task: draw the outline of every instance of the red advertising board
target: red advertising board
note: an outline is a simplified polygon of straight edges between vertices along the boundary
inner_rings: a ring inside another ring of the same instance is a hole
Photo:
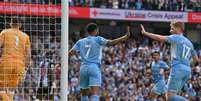
[[[44,16],[61,16],[61,6],[53,5],[48,5],[32,4],[26,4],[10,3],[0,3],[0,13],[3,14],[13,14],[28,15]]]
[[[89,11],[90,13],[90,9],[89,8],[77,7],[69,7],[69,17],[74,18],[90,18]]]
[[[201,23],[201,13],[190,12],[189,14],[188,12],[188,22],[193,23]]]
[[[16,14],[25,15],[46,16],[61,16],[61,6],[59,5],[50,5],[34,4],[27,4],[11,3],[6,3],[0,2],[0,14]],[[76,18],[89,18],[89,10],[90,12],[89,8],[77,7],[69,7],[69,17]]]

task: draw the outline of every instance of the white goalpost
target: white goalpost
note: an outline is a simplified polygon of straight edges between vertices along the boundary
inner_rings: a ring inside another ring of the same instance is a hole
[[[61,54],[60,52],[61,58],[61,80],[60,89],[61,87],[60,92],[60,97],[61,97],[60,101],[67,101],[68,99],[67,94],[68,96],[68,88],[67,90],[68,86],[68,53],[67,55],[68,51],[68,0],[62,0],[62,7],[61,11],[62,9],[61,25],[61,52],[60,50]]]

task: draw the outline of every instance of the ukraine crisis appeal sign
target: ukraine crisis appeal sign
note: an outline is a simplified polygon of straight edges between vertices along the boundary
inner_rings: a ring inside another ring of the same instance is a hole
[[[168,22],[174,20],[185,22],[187,22],[188,21],[187,16],[188,18],[187,13],[183,12],[174,12],[158,11],[152,11],[136,10],[127,10],[111,9],[107,9],[95,8],[91,8],[90,11],[90,18],[99,19],[106,19],[123,20],[134,20],[149,21],[153,21]]]

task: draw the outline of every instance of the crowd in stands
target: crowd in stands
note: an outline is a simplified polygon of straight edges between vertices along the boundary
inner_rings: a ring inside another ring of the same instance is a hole
[[[152,42],[151,46],[147,40],[143,42],[139,40],[129,39],[126,43],[122,43],[114,46],[107,46],[103,48],[103,59],[101,68],[102,70],[103,80],[101,97],[101,101],[149,101],[148,96],[153,86],[150,66],[151,60],[152,62],[151,52],[156,51],[160,51],[161,55],[161,59],[165,60],[170,66],[170,56],[169,45],[165,43]],[[71,101],[79,101],[79,75],[80,57],[74,54],[69,60],[69,92],[70,90],[69,99]],[[192,88],[197,92],[189,96],[185,90],[180,94],[186,97],[191,98],[191,101],[200,101],[201,91],[201,64],[196,66],[192,66],[192,76],[188,83],[188,88]],[[166,82],[169,75],[169,70],[166,70],[165,75]],[[70,46],[75,45],[75,39],[70,40]],[[164,101],[163,97],[158,97],[157,101]],[[201,57],[201,50],[198,50],[199,57]]]
[[[126,9],[143,10],[156,10],[173,11],[201,11],[201,1],[199,0],[69,0],[69,4],[70,6],[87,7],[107,8],[120,9]]]
[[[61,4],[61,0],[0,0],[1,1],[8,2],[21,3],[34,4]]]

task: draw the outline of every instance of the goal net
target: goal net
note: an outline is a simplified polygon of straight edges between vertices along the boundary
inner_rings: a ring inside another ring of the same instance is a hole
[[[29,35],[31,44],[31,48],[32,56],[31,66],[27,68],[26,74],[23,81],[18,84],[14,94],[13,100],[16,101],[59,101],[60,81],[60,56],[59,56],[61,29],[61,1],[59,0],[35,0],[35,2],[31,2],[31,0],[4,0],[0,2],[0,31],[1,31],[10,27],[9,25],[11,17],[16,16],[20,17],[23,20],[21,30]]]

